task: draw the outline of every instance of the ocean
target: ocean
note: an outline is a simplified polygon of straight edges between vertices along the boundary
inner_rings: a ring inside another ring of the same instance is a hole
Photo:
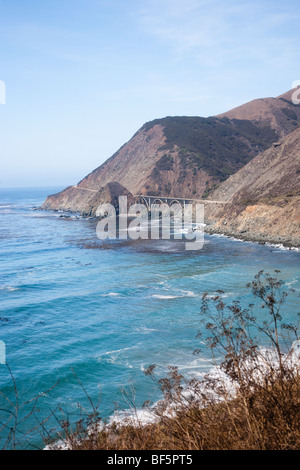
[[[134,389],[134,405],[139,409],[146,400],[156,402],[161,396],[157,386],[144,372],[149,365],[156,364],[158,377],[166,376],[169,365],[178,366],[181,373],[189,377],[200,377],[212,367],[208,350],[202,347],[201,355],[194,356],[193,351],[200,346],[196,336],[201,326],[200,308],[202,295],[206,292],[212,297],[221,288],[225,303],[240,299],[243,305],[251,304],[252,298],[247,285],[261,269],[270,272],[281,270],[280,278],[295,291],[289,295],[282,312],[286,323],[298,321],[300,286],[300,252],[279,247],[240,241],[220,236],[205,236],[205,245],[200,251],[186,251],[182,240],[123,240],[99,241],[96,236],[96,220],[58,212],[46,212],[37,209],[49,194],[56,192],[61,188],[0,189],[0,340],[6,345],[6,361],[13,375],[18,392],[18,405],[39,396],[37,411],[21,424],[17,436],[18,448],[44,447],[38,428],[29,433],[45,416],[61,407],[75,422],[79,415],[80,405],[87,408],[90,404],[85,391],[95,404],[101,394],[99,411],[102,418],[107,419],[115,412],[116,406],[122,410],[129,407],[125,394]],[[0,364],[0,423],[6,422],[12,405],[5,396],[15,403],[14,385],[6,364]],[[4,446],[8,430],[0,426],[0,447]],[[29,404],[20,410],[20,416],[29,410]],[[49,422],[55,435],[55,421]],[[78,381],[84,385],[85,392]]]

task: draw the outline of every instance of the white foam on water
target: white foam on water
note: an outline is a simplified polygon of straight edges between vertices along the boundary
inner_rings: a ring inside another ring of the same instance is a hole
[[[5,290],[9,292],[13,292],[19,290],[19,288],[18,287],[10,286],[2,286],[1,288],[0,286],[0,290]]]
[[[158,329],[145,327],[138,327],[134,329],[136,330],[135,331],[139,332],[143,334],[145,334],[153,332],[159,331]]]
[[[122,295],[119,293],[112,292],[105,294],[101,294],[102,297],[118,297]]]
[[[150,296],[150,298],[154,298],[162,300],[169,300],[181,298],[190,297],[197,297],[199,296],[192,291],[186,290],[181,290],[179,292],[181,293],[177,294],[154,294]],[[169,289],[167,288],[165,289],[161,289],[168,291]]]
[[[60,440],[56,442],[48,445],[44,447],[43,451],[53,451],[57,450],[62,451],[68,451],[72,450],[72,445],[66,440]]]
[[[134,348],[134,346],[130,347],[128,347],[115,350],[107,351],[103,353],[101,353],[98,357],[98,358],[108,355],[119,353],[124,351],[129,350]]]
[[[96,358],[97,362],[106,361],[106,362],[114,364],[121,358],[122,360],[123,365],[124,365],[129,368],[133,368],[133,367],[128,361],[124,363],[124,357],[123,353],[126,351],[135,349],[140,346],[141,342],[139,342],[135,344],[135,345],[115,350],[112,350],[108,351],[98,354]]]
[[[191,291],[187,290],[189,291],[182,290],[181,292],[184,294],[183,297],[197,297],[199,296],[192,291]]]
[[[182,296],[166,295],[155,294],[150,297],[162,300],[169,300],[179,298]]]
[[[278,244],[274,243],[267,242],[263,242],[264,245],[273,248],[277,249],[277,252],[284,251],[300,251],[300,247],[289,247],[279,243]],[[243,242],[244,243],[258,244],[262,243],[260,241],[252,240],[246,240],[242,239],[232,236],[224,234],[220,234],[214,233],[216,234],[207,234],[213,237],[224,238],[226,238],[233,241]]]
[[[188,364],[179,367],[179,371],[191,369],[194,369],[193,376],[198,382],[198,391],[203,392],[209,397],[216,402],[220,402],[225,399],[233,399],[237,394],[238,390],[238,386],[218,365],[214,365],[209,368],[211,360],[200,357]],[[109,419],[108,425],[114,424],[120,427],[124,425],[141,426],[145,426],[159,421],[160,417],[155,412],[156,407],[164,400],[159,400],[150,407],[129,409],[114,412]],[[265,372],[269,369],[268,363],[272,368],[278,368],[278,358],[275,351],[263,348],[260,348],[256,367],[250,360],[245,362],[246,369],[248,365],[251,372],[255,371],[253,378],[258,381],[264,379]],[[288,354],[284,355],[282,358],[288,366],[295,369],[299,373],[300,344],[299,340],[293,343]],[[181,394],[182,398],[182,404],[186,407],[191,401],[195,404],[199,398],[196,385],[193,383],[191,387],[187,386]],[[67,441],[60,440],[55,443],[45,447],[44,450],[71,450],[71,444]],[[170,418],[175,417],[179,409],[177,404],[170,404],[164,412],[163,415]],[[214,381],[221,386],[223,393],[219,393],[211,388],[210,382],[206,380],[202,381],[205,377]],[[100,422],[92,426],[87,432],[90,434],[104,429],[104,424]],[[121,352],[121,350],[111,351],[103,354],[108,354],[114,352]],[[140,368],[144,373],[146,370],[142,364]],[[206,367],[201,367],[201,363],[205,363]],[[124,348],[124,350],[132,348]]]
[[[279,251],[300,251],[300,249],[297,247],[289,247],[285,246],[282,244],[274,244],[267,242],[266,241],[266,245],[272,248],[276,248],[278,252]]]

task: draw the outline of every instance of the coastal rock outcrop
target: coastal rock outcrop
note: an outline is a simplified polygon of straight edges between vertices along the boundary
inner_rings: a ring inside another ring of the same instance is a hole
[[[145,195],[225,201],[224,205],[205,204],[209,226],[207,230],[223,233],[234,234],[241,237],[276,237],[299,238],[300,159],[300,107],[292,102],[292,90],[278,97],[254,100],[218,116],[205,118],[197,117],[168,117],[148,122],[139,129],[136,134],[111,157],[77,184],[47,198],[42,207],[47,210],[62,210],[76,212],[86,215],[94,215],[99,204],[108,202],[115,204],[119,195],[127,195],[130,202],[135,200],[134,196]]]
[[[227,204],[216,206],[208,206],[206,210],[206,217],[211,226],[207,229],[213,232],[230,234],[242,238],[262,240],[271,240],[300,246],[300,127],[292,132],[270,148],[256,157],[236,173],[231,176],[212,193],[209,198],[228,202]]]
[[[118,196],[127,196],[129,205],[134,201],[132,194],[123,186],[117,182],[111,182],[97,190],[92,190],[77,186],[72,186],[67,188],[61,192],[53,195],[48,196],[42,207],[45,210],[61,210],[69,212],[78,212],[85,216],[95,216],[97,208],[100,204],[109,203],[113,205],[118,211]]]

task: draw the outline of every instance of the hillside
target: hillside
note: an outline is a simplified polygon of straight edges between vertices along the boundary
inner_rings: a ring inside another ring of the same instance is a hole
[[[300,124],[300,107],[296,107],[289,99],[291,92],[279,97],[253,101],[220,116],[207,118],[195,117],[168,117],[148,122],[124,145],[108,160],[78,183],[55,195],[49,196],[43,205],[43,209],[66,210],[87,213],[93,213],[99,200],[109,202],[110,196],[105,200],[103,189],[109,183],[118,183],[127,191],[134,195],[142,194],[194,198],[206,198],[221,183],[278,140],[279,135],[286,135]]]
[[[206,217],[211,224],[210,231],[231,234],[239,237],[258,240],[271,239],[276,242],[300,246],[300,127],[261,154],[256,157],[236,173],[223,182],[210,196],[210,198],[229,202],[226,206],[208,207],[206,211]]]
[[[299,125],[300,117],[300,106],[292,103],[292,95],[295,90],[291,90],[275,98],[269,98],[257,99],[233,109],[225,113],[219,115],[220,118],[225,117],[232,119],[243,119],[261,122],[269,125],[276,132],[279,137],[286,135],[293,131]]]
[[[133,198],[131,193],[119,183],[115,182],[111,182],[106,184],[98,190],[86,189],[82,186],[71,186],[56,194],[49,196],[43,205],[43,209],[48,210],[62,210],[74,212],[79,212],[84,216],[95,216],[96,210],[100,204],[109,203],[118,208],[118,197],[122,195],[127,196],[129,204],[134,203]]]
[[[159,149],[164,152],[162,157],[157,161],[150,174],[145,185],[139,190],[153,194],[163,194],[172,196],[193,197],[205,197],[211,189],[236,171],[261,151],[266,148],[277,139],[275,132],[267,126],[256,124],[246,120],[230,120],[226,118],[174,117],[167,118],[153,121],[144,125],[143,130],[147,132],[157,125],[163,128],[166,143]]]

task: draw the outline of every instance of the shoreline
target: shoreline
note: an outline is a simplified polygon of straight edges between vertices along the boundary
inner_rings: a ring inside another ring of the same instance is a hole
[[[217,235],[229,238],[233,238],[237,241],[243,241],[262,244],[263,245],[270,245],[281,246],[287,249],[293,250],[300,250],[300,237],[288,237],[281,235],[273,236],[266,233],[254,232],[243,232],[232,230],[227,230],[223,227],[216,227],[215,224],[210,224],[209,221],[205,221],[204,228],[204,233],[211,235]],[[69,210],[67,211],[60,209],[45,209],[41,207],[37,207],[32,210],[38,210],[59,213],[61,218],[69,218],[73,216],[85,220],[92,220],[101,219],[98,217],[89,217],[82,213]]]
[[[272,236],[268,234],[252,232],[242,233],[238,231],[222,229],[207,224],[204,229],[205,233],[209,235],[218,235],[230,238],[232,237],[239,241],[244,241],[262,244],[263,245],[273,245],[277,246],[280,245],[288,249],[293,250],[291,249],[300,250],[300,238],[282,236],[280,235],[276,236]]]

